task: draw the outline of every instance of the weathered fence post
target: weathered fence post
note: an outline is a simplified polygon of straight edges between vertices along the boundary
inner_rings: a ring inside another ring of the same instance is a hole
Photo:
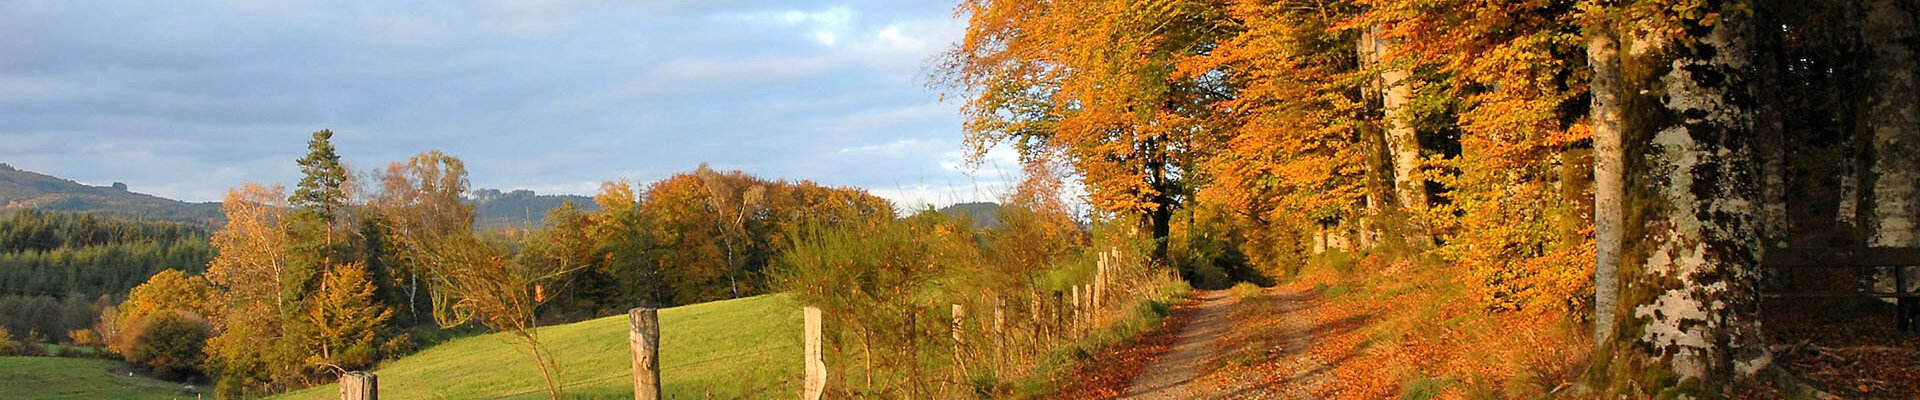
[[[804,310],[804,332],[805,374],[803,384],[802,400],[819,400],[823,395],[826,382],[827,369],[824,364],[823,343],[823,317],[821,309],[815,306],[806,306]]]
[[[1006,362],[1005,357],[1005,348],[1007,344],[1005,325],[1005,298],[1000,296],[995,296],[994,302],[993,321],[993,331],[996,342],[995,347],[995,371],[996,375],[1004,375],[1004,371]]]
[[[1092,313],[1099,311],[1092,308],[1092,282],[1087,285],[1081,285],[1081,292],[1087,292],[1087,304],[1081,304],[1081,308],[1086,311],[1081,313],[1081,325],[1087,328],[1087,333],[1092,333]]]
[[[361,371],[351,371],[340,376],[339,385],[341,400],[378,400],[378,393],[377,376],[373,373]]]
[[[1052,292],[1052,311],[1054,314],[1054,323],[1050,329],[1049,336],[1056,339],[1063,338],[1067,335],[1066,330],[1066,324],[1068,321],[1066,318],[1066,308],[1063,302],[1063,293],[1057,290]]]
[[[1081,285],[1071,285],[1071,298],[1072,304],[1070,309],[1069,322],[1074,333],[1077,334],[1081,332],[1082,308],[1082,304]]]
[[[965,382],[968,371],[966,360],[963,354],[965,347],[965,341],[963,335],[964,320],[966,313],[964,304],[951,304],[951,319],[950,332],[952,339],[952,350],[955,366],[954,374],[952,378],[955,383]]]
[[[1093,290],[1093,308],[1097,314],[1102,308],[1107,290],[1106,288],[1107,284],[1110,259],[1109,255],[1105,252],[1099,252],[1100,256],[1098,260]]]
[[[1030,288],[1029,315],[1031,333],[1030,340],[1026,355],[1035,358],[1039,354],[1042,342],[1046,336],[1044,307],[1044,296],[1038,288]]]
[[[634,375],[634,392],[636,400],[661,400],[661,391],[660,370],[658,354],[659,344],[659,329],[657,309],[643,307],[631,309],[629,313],[630,331],[630,344]]]

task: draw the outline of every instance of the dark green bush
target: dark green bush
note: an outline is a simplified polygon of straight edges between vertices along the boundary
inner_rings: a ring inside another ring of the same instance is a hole
[[[149,317],[136,337],[132,350],[127,356],[129,362],[148,370],[156,377],[169,380],[185,380],[203,376],[205,355],[203,349],[212,329],[203,318],[191,312],[178,310],[169,310],[157,313]]]

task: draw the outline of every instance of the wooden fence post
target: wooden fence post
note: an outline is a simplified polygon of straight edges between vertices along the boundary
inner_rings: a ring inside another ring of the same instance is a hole
[[[1050,329],[1049,336],[1057,339],[1066,337],[1066,323],[1069,321],[1066,319],[1067,309],[1063,301],[1063,293],[1057,290],[1052,292],[1052,310],[1054,314],[1054,323]]]
[[[823,343],[823,319],[822,310],[815,306],[806,306],[804,310],[804,363],[805,371],[802,400],[820,400],[823,394],[826,382],[827,369],[824,364]]]
[[[341,400],[378,400],[378,393],[377,376],[373,373],[361,371],[351,371],[340,376],[339,385]]]
[[[1107,292],[1106,288],[1109,272],[1110,258],[1106,252],[1099,252],[1100,256],[1098,260],[1093,290],[1093,308],[1097,314],[1104,303]]]
[[[658,357],[659,343],[659,329],[657,309],[641,307],[629,310],[630,333],[629,337],[634,375],[634,394],[636,400],[661,400],[660,366]]]
[[[953,382],[958,383],[965,382],[969,369],[964,355],[965,345],[963,333],[964,320],[966,313],[964,304],[951,304],[951,319],[950,332],[952,339],[952,351],[955,364]]]
[[[1004,375],[1005,363],[1005,348],[1007,344],[1005,325],[1005,301],[1004,297],[996,296],[994,300],[993,323],[994,336],[996,341],[995,350],[995,371],[996,375]]]
[[[1081,331],[1080,321],[1082,317],[1082,304],[1081,285],[1071,285],[1071,305],[1068,317],[1069,324],[1076,335]]]
[[[1085,284],[1082,289],[1087,295],[1086,301],[1083,306],[1085,310],[1081,313],[1082,323],[1086,332],[1092,332],[1094,327],[1093,321],[1094,321],[1095,310],[1093,306],[1095,300],[1092,295],[1093,291],[1093,284]]]

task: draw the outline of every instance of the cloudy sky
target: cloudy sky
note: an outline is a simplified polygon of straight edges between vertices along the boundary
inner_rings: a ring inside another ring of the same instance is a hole
[[[465,159],[475,187],[592,195],[601,181],[624,178],[650,182],[704,163],[772,178],[811,179],[825,184],[861,186],[903,205],[992,199],[1017,168],[1009,154],[998,152],[978,168],[963,165],[958,105],[925,84],[927,60],[959,38],[965,22],[954,18],[951,1],[505,0],[426,2],[259,0],[100,1],[90,0],[0,0],[0,163],[98,185],[125,181],[136,191],[191,201],[211,201],[244,181],[297,183],[296,160],[313,130],[332,128],[340,153],[354,169],[371,169],[434,148]]]

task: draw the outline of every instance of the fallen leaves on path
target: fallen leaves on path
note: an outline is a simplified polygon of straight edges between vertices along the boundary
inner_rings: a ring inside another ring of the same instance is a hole
[[[1158,328],[1134,339],[1102,350],[1092,355],[1090,360],[1079,363],[1071,373],[1061,376],[1056,384],[1061,390],[1048,398],[1064,400],[1101,400],[1116,399],[1123,395],[1134,378],[1155,361],[1164,356],[1172,346],[1179,333],[1191,320],[1198,302],[1194,300],[1195,294],[1174,307],[1171,314]]]

